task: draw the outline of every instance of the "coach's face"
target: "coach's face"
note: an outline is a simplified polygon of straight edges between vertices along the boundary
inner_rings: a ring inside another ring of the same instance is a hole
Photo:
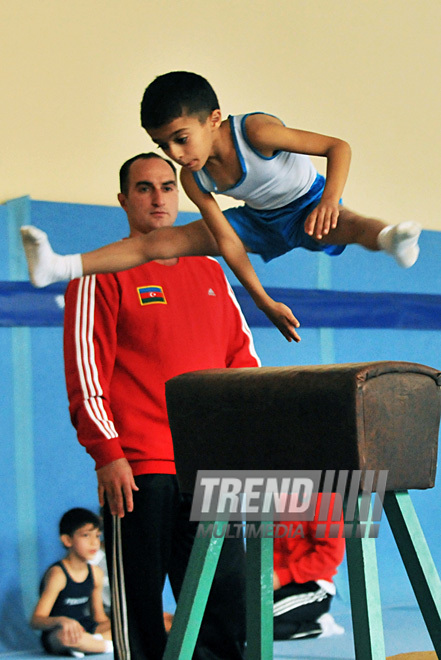
[[[169,164],[164,159],[155,157],[147,159],[139,159],[131,164],[129,173],[128,194],[119,193],[118,200],[127,214],[130,230],[130,236],[146,234],[155,229],[173,225],[176,219],[178,211],[178,189],[175,174]]]

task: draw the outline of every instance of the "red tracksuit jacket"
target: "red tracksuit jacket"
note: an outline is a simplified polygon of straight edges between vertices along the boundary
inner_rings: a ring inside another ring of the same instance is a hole
[[[200,369],[234,367],[256,367],[260,364],[253,345],[251,334],[232,291],[219,264],[209,257],[181,257],[177,265],[168,266],[152,262],[120,273],[85,277],[71,282],[66,292],[64,346],[66,379],[71,418],[80,442],[95,461],[97,469],[112,461],[125,456],[130,463],[134,474],[175,472],[172,440],[167,417],[165,397],[165,381],[179,374]]]

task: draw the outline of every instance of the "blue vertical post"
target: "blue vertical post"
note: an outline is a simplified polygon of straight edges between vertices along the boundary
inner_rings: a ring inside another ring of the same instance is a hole
[[[26,327],[13,327],[11,331],[11,346],[13,377],[13,407],[17,516],[19,571],[23,606],[25,615],[29,617],[35,604],[38,593],[39,578],[38,572],[37,535],[34,477],[33,399],[32,392],[32,365],[30,329]],[[11,280],[27,280],[28,276],[25,258],[20,238],[19,229],[21,225],[30,223],[31,205],[29,196],[6,202],[7,212],[9,255],[9,276]]]
[[[332,364],[336,362],[335,355],[334,333],[334,329],[330,327],[323,327],[319,329],[321,364]],[[318,263],[317,284],[317,288],[323,290],[330,290],[332,287],[332,258],[320,251],[317,255]]]

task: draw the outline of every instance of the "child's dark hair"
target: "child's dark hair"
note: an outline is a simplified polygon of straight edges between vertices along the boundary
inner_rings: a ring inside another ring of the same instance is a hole
[[[83,508],[73,508],[65,513],[62,517],[59,524],[59,530],[60,536],[65,534],[72,536],[75,532],[77,530],[87,524],[92,524],[94,528],[101,529],[101,521],[100,517],[91,511]]]
[[[176,178],[176,168],[172,161],[164,158],[159,154],[152,152],[146,153],[141,153],[129,159],[121,166],[119,174],[120,186],[120,191],[125,195],[127,195],[129,191],[129,177],[131,164],[140,159],[144,160],[148,160],[154,158],[162,160],[168,164],[171,168]]]
[[[206,79],[197,74],[184,71],[174,71],[157,77],[146,89],[141,104],[141,124],[144,129],[158,128],[183,115],[198,115],[200,121],[205,121],[212,112],[220,107],[217,97],[213,89]]]

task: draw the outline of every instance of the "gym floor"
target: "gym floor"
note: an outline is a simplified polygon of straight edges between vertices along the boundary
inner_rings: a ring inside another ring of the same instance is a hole
[[[345,586],[346,578],[344,564],[341,571],[341,577],[337,585],[339,591],[333,602],[331,611],[337,623],[345,629],[344,634],[321,638],[280,642],[274,643],[274,660],[353,660],[355,656],[353,641],[349,597]],[[433,647],[420,612],[416,604],[388,605],[383,607],[383,620],[386,651],[388,657],[402,653],[417,651],[431,651]],[[5,660],[31,660],[35,658],[48,657],[44,652],[38,650],[38,643],[35,651],[19,651],[0,653],[0,659]],[[89,655],[89,659],[111,660],[113,654]],[[383,590],[390,591],[393,585],[381,584]]]

